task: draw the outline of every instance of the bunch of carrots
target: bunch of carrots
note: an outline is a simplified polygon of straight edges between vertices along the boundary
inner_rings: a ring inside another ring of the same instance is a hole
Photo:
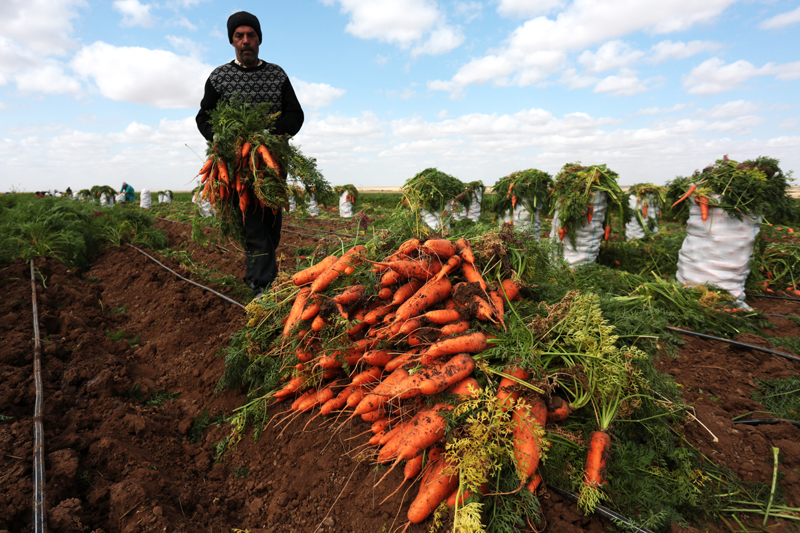
[[[406,513],[410,524],[424,521],[442,502],[459,507],[468,495],[459,489],[459,473],[445,451],[445,433],[448,415],[459,403],[486,393],[473,375],[477,363],[492,341],[491,328],[505,328],[505,312],[520,295],[520,284],[512,279],[487,283],[478,267],[469,241],[436,238],[425,240],[409,239],[382,261],[367,261],[365,246],[354,246],[341,255],[332,255],[293,275],[289,282],[297,288],[279,340],[297,356],[281,387],[272,394],[276,402],[291,401],[290,414],[319,410],[318,416],[345,416],[347,422],[358,417],[372,426],[368,445],[376,447],[376,462],[392,465],[389,472],[405,461],[402,484],[420,478],[419,492]],[[531,374],[514,364],[505,369],[493,395],[504,412],[511,412],[513,451],[521,488],[535,491],[542,481],[537,468],[547,444],[544,425],[564,420],[572,410],[567,402],[549,411],[544,398],[534,393],[520,397]],[[365,265],[375,273],[379,286],[370,288],[360,283],[347,283],[347,277]],[[604,463],[592,459],[585,478],[594,484],[602,484]],[[344,325],[346,333],[336,338],[335,349],[325,348],[322,336],[334,325]],[[592,449],[590,457],[607,456],[608,443],[597,443],[606,450]]]
[[[270,206],[275,212],[283,206],[288,207],[288,202],[281,202],[264,194],[261,186],[266,179],[282,185],[280,165],[256,135],[251,141],[246,141],[235,147],[233,157],[227,159],[235,161],[231,169],[224,158],[214,150],[198,173],[202,187],[201,198],[215,205],[221,200],[232,199],[235,191],[238,201],[238,206],[243,215],[249,206],[256,201],[262,208]]]

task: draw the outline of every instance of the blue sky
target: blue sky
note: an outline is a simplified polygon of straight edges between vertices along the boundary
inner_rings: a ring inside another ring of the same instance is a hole
[[[800,168],[800,4],[795,0],[502,0],[482,1],[400,0],[296,0],[292,2],[189,0],[2,0],[0,8],[0,191],[83,188],[99,184],[117,186],[124,180],[137,188],[188,190],[200,165],[205,146],[194,121],[208,73],[234,57],[224,24],[231,13],[245,9],[260,18],[263,36],[259,57],[284,67],[306,112],[306,123],[293,141],[306,155],[316,158],[323,174],[333,185],[398,186],[424,168],[435,167],[464,181],[482,180],[487,186],[513,171],[536,168],[555,175],[565,163],[606,164],[620,175],[621,185],[648,182],[660,184],[703,167],[726,154],[738,161],[763,155],[778,158],[784,171]]]

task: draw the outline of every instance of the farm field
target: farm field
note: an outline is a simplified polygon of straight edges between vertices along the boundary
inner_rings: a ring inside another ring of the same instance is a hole
[[[233,416],[250,397],[246,389],[219,385],[226,370],[225,351],[250,320],[242,307],[183,281],[140,252],[146,252],[176,272],[246,305],[250,294],[240,281],[245,257],[239,246],[205,226],[207,245],[193,240],[189,201],[153,209],[153,228],[164,235],[163,247],[106,246],[85,268],[70,267],[52,258],[35,258],[39,322],[42,329],[47,512],[50,531],[124,531],[377,532],[402,530],[418,484],[394,492],[403,480],[403,471],[376,464],[367,447],[371,425],[356,418],[333,433],[331,420],[311,411],[287,419],[288,403],[270,404],[262,415],[269,423],[255,440],[252,419],[236,444],[230,442]],[[754,424],[735,423],[743,418],[773,418],[776,409],[769,394],[790,398],[798,391],[765,390],[762,384],[777,380],[797,383],[800,362],[714,340],[666,332],[656,340],[649,331],[641,337],[656,370],[678,387],[688,412],[669,424],[679,449],[697,451],[698,470],[681,474],[673,463],[658,469],[645,458],[612,468],[612,497],[600,503],[633,521],[647,513],[633,487],[618,487],[615,482],[638,473],[613,470],[639,468],[671,489],[678,478],[693,480],[681,502],[670,508],[685,513],[685,521],[660,521],[653,531],[797,531],[800,508],[800,429],[790,421]],[[6,467],[0,474],[0,530],[31,531],[34,385],[30,266],[18,259],[2,267],[0,313],[4,342],[0,348],[0,447]],[[308,258],[338,254],[352,245],[357,231],[361,242],[379,237],[395,225],[394,195],[377,195],[374,206],[364,193],[362,218],[342,220],[336,207],[324,208],[321,216],[287,215],[278,256],[280,270],[289,275],[308,263]],[[747,332],[737,332],[721,314],[720,331],[737,341],[800,356],[800,299],[776,287],[777,299],[748,297],[746,303],[763,314],[749,320]],[[597,513],[586,514],[557,490],[565,479],[544,460],[544,482],[535,493],[542,510],[539,521],[531,517],[514,531],[626,531],[625,526]],[[625,259],[640,260],[612,238],[604,255],[594,277],[580,282],[583,291],[626,270]],[[525,300],[554,304],[555,285],[527,287]],[[577,427],[547,424],[556,437],[578,431]],[[765,527],[763,505],[773,493],[774,510]],[[410,532],[430,531],[432,519],[406,528]],[[770,239],[794,243],[792,236],[771,232]],[[637,325],[618,323],[620,332],[637,331]],[[646,445],[651,436],[644,432],[635,440]],[[611,447],[618,453],[624,445],[618,438]],[[553,464],[566,464],[551,450]],[[665,223],[664,240],[675,227]],[[714,491],[724,488],[737,492],[735,496]],[[543,241],[551,223],[544,220]],[[776,464],[772,449],[780,450]]]

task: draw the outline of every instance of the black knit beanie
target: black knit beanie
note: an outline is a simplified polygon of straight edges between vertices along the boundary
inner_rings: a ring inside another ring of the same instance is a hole
[[[229,42],[232,43],[233,35],[236,29],[240,26],[249,26],[253,28],[258,36],[259,40],[259,45],[262,41],[262,33],[259,21],[256,16],[244,11],[240,11],[230,16],[227,22],[227,27],[229,39]]]

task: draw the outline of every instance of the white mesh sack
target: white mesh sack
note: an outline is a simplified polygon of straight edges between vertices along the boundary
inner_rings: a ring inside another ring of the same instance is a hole
[[[759,231],[760,218],[754,219],[746,216],[741,220],[730,217],[722,208],[710,207],[707,220],[703,222],[699,206],[693,200],[690,205],[690,214],[687,224],[687,233],[679,254],[676,277],[680,283],[700,284],[709,283],[726,290],[742,305],[745,296],[744,285],[750,271],[749,265],[756,235]]]
[[[349,199],[350,195],[348,191],[343,191],[340,196],[339,203],[339,211],[340,217],[345,218],[350,218],[354,216],[353,209],[353,202]]]
[[[558,236],[558,231],[562,226],[557,208],[554,215],[550,237],[551,241],[562,244],[562,256],[572,268],[582,264],[595,262],[599,252],[600,246],[604,238],[605,230],[603,223],[605,219],[607,207],[607,197],[605,193],[595,192],[592,197],[593,215],[591,223],[587,221],[576,230],[576,240],[574,248],[567,235],[561,242]]]
[[[289,201],[289,207],[288,212],[292,212],[296,211],[297,207],[297,205],[294,196],[290,196]]]
[[[117,203],[121,203],[124,202],[125,197],[125,193],[121,192],[116,195],[116,201]]]
[[[660,211],[658,204],[653,196],[649,195],[640,202],[635,195],[631,195],[629,199],[629,207],[640,212],[644,221],[650,225],[653,220],[651,233],[658,233],[657,221],[660,216]],[[645,237],[646,233],[639,220],[638,216],[634,215],[633,219],[626,225],[626,240],[640,239]],[[644,207],[645,203],[647,206],[647,214],[646,219]]]
[[[466,210],[464,205],[454,199],[449,203],[448,210],[449,214],[448,218],[453,221],[458,221],[466,219]]]
[[[308,209],[307,207],[308,213],[312,216],[318,216],[319,214],[319,208],[317,203],[313,194],[310,194],[309,197]]]
[[[140,207],[144,209],[150,209],[152,204],[152,199],[150,190],[147,188],[143,188],[140,194]]]
[[[110,200],[108,193],[103,192],[100,196],[100,203],[101,207],[109,207],[109,206],[113,205],[113,201]]]
[[[441,212],[437,211],[430,211],[423,209],[420,211],[420,215],[427,226],[429,226],[432,230],[437,231],[442,228],[442,216]],[[447,221],[445,221],[445,225],[449,227],[449,216]]]
[[[481,214],[481,208],[483,191],[477,189],[472,192],[471,202],[469,207],[466,212],[466,217],[474,222],[478,222],[478,220]]]
[[[158,203],[163,203],[164,194],[160,192],[159,192],[157,197]]]
[[[505,212],[501,219],[501,223],[511,223],[518,231],[531,231],[537,240],[539,239],[540,230],[541,226],[539,208],[533,214],[520,202],[515,205],[513,213],[509,211]]]

